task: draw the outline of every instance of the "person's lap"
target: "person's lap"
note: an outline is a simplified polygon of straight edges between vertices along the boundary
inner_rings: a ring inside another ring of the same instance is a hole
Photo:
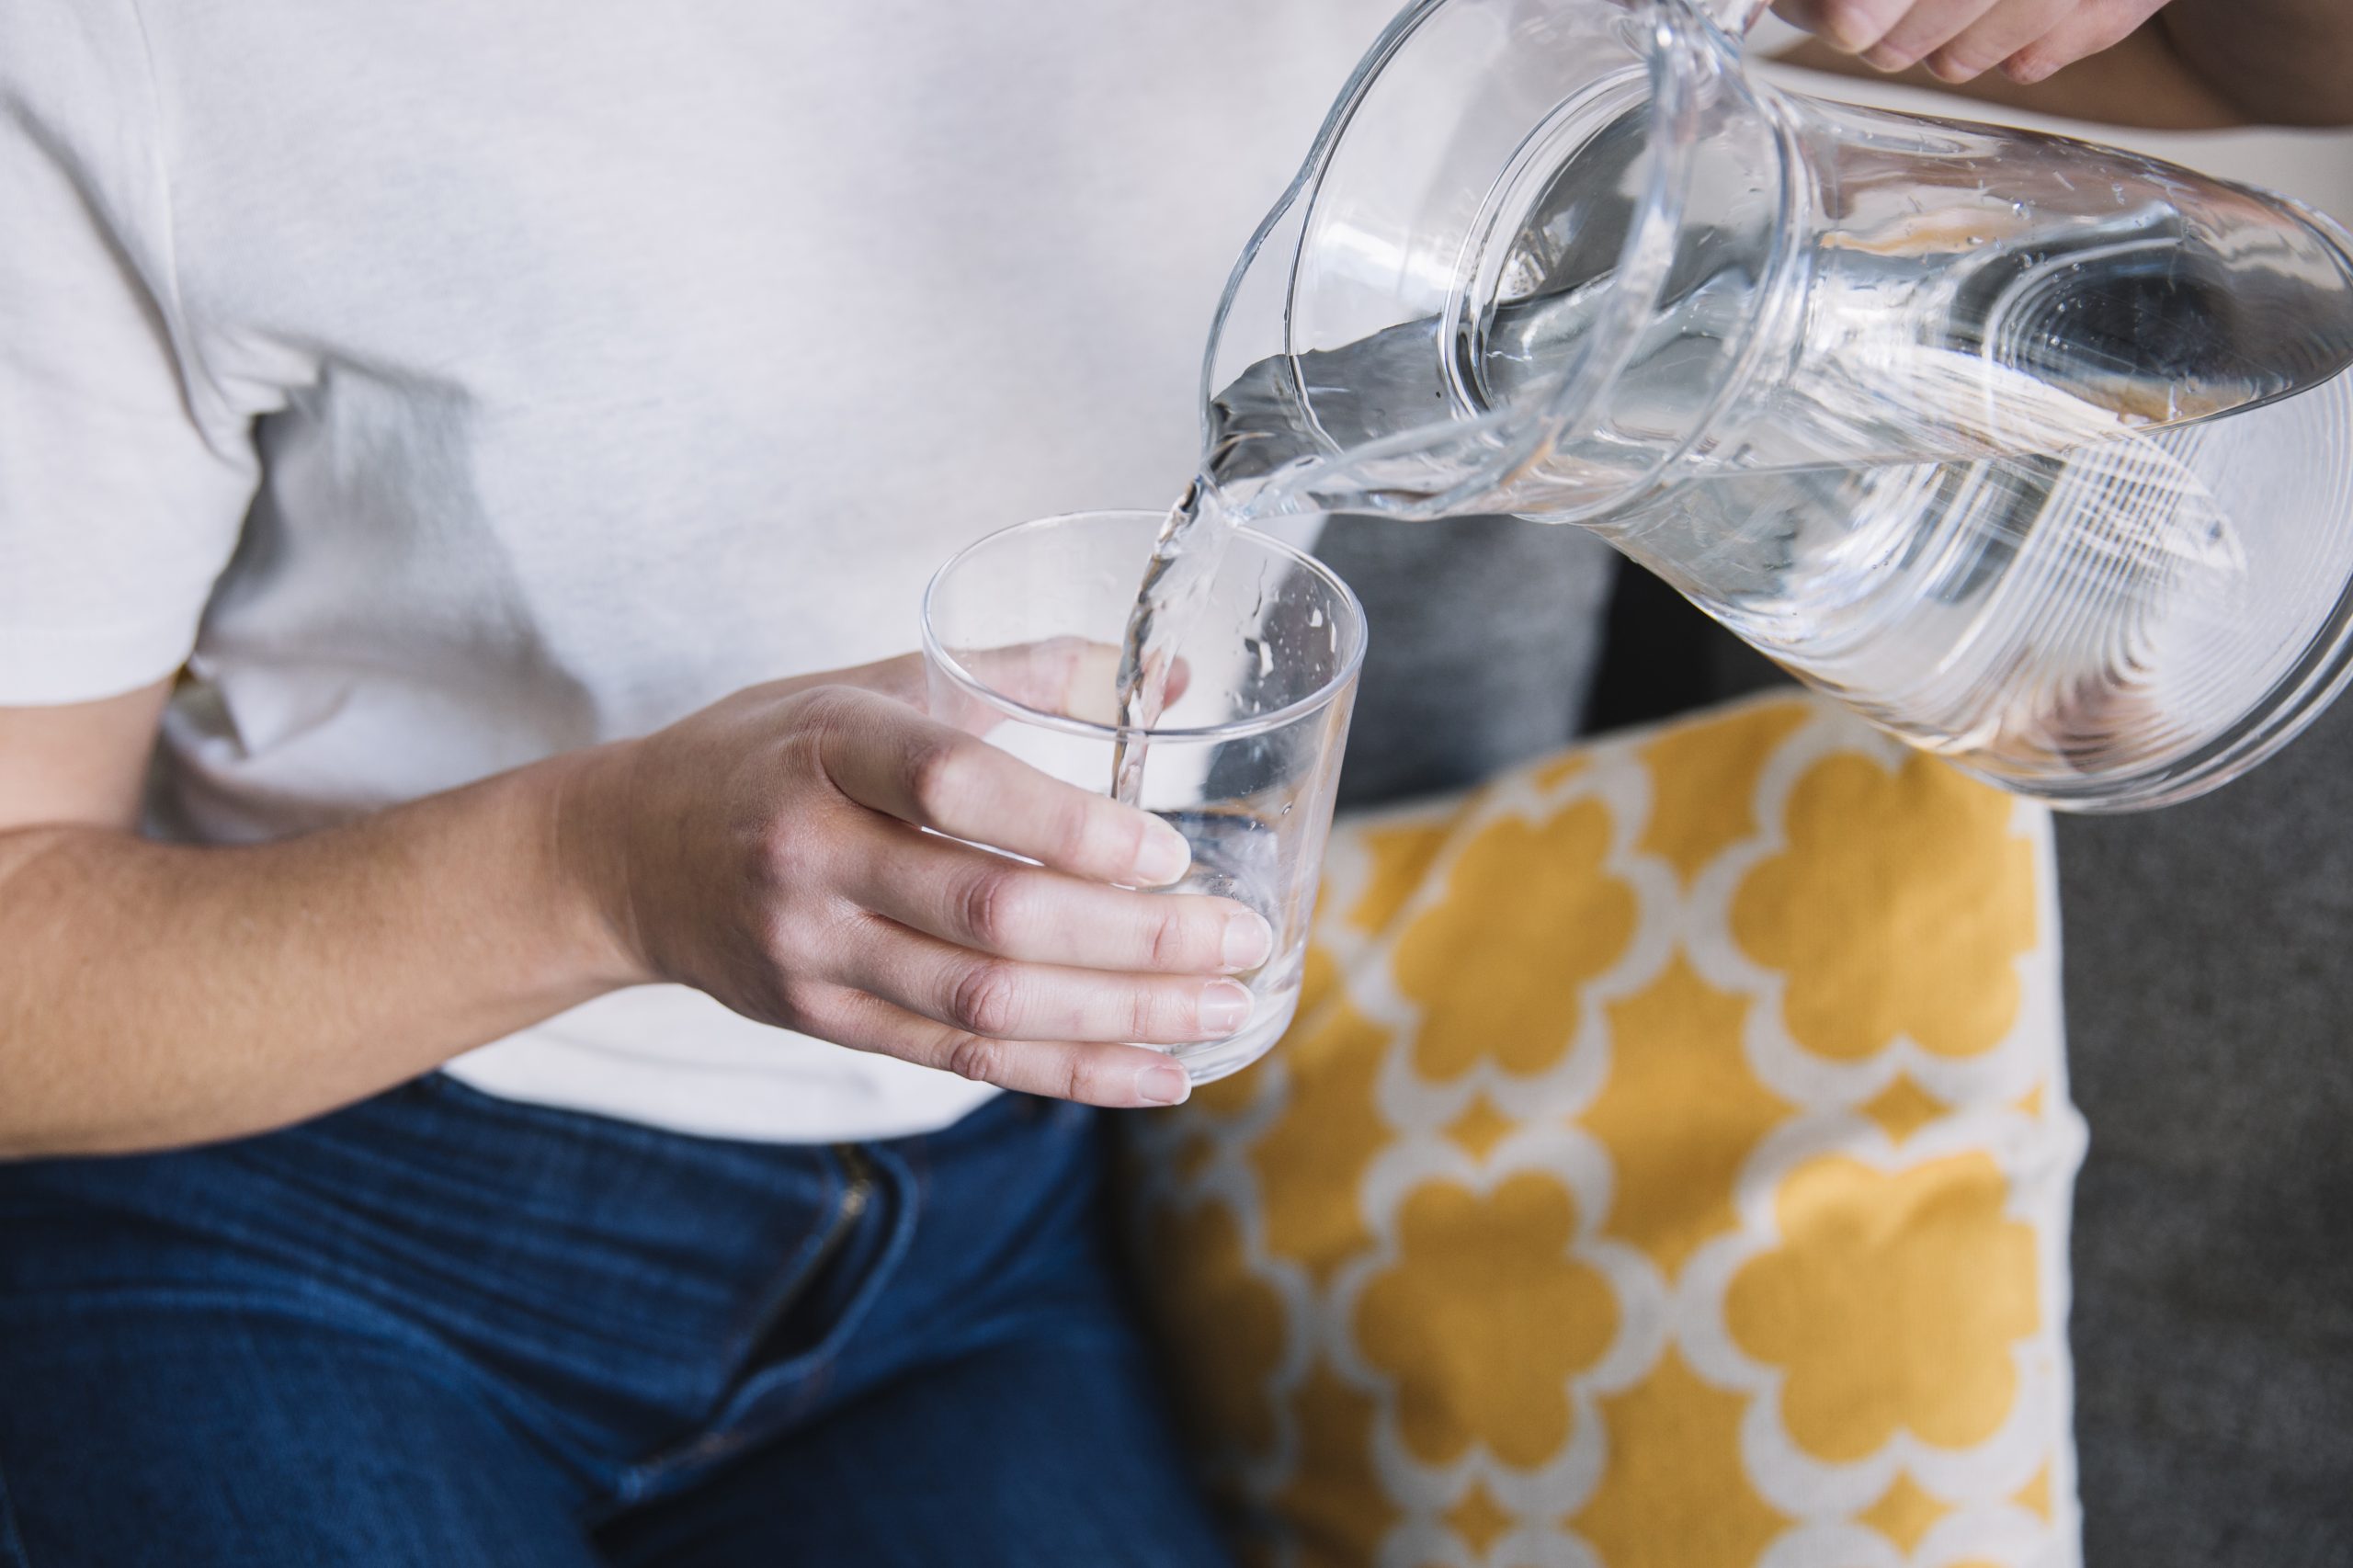
[[[313,1322],[160,1301],[12,1339],[0,1437],[17,1540],[0,1525],[0,1561],[15,1568],[747,1568],[921,1565],[1208,1564],[1223,1561],[1152,1410],[1134,1397],[1140,1369],[1111,1346],[998,1346],[901,1380],[801,1432],[754,1450],[676,1496],[625,1513],[592,1534],[580,1522],[586,1490],[513,1427],[482,1392],[421,1369],[414,1350]],[[25,1418],[43,1406],[65,1419]]]
[[[1072,1564],[1206,1564],[1225,1562],[1162,1426],[1133,1393],[1142,1372],[1130,1347],[1011,1343],[978,1351],[870,1394],[806,1431],[755,1452],[679,1499],[631,1513],[598,1535],[613,1568],[777,1568],[780,1564],[924,1568],[949,1562],[989,1568],[1066,1568]]]
[[[0,1317],[0,1473],[15,1530],[0,1528],[0,1562],[14,1568],[227,1568],[231,1564],[353,1568],[435,1563],[461,1568],[596,1568],[597,1560],[572,1518],[582,1490],[426,1349],[272,1303],[208,1292],[139,1291],[116,1300],[79,1301],[69,1312]]]
[[[479,1118],[510,1148],[544,1125],[574,1142],[604,1137],[612,1124],[475,1104],[446,1089],[411,1118],[439,1119],[412,1149],[398,1108],[379,1107],[328,1148],[275,1145],[258,1190],[242,1161],[217,1153],[0,1173],[0,1564],[324,1565],[593,1568],[596,1564],[1225,1562],[1165,1423],[1146,1352],[1114,1306],[1094,1224],[1092,1142],[1070,1112],[1003,1107],[938,1138],[871,1146],[878,1187],[870,1230],[827,1236],[835,1187],[820,1186],[789,1224],[761,1208],[770,1189],[801,1204],[802,1174],[771,1183],[759,1151],[703,1151],[631,1129],[609,1148],[466,1165],[448,1141]],[[639,1278],[599,1303],[567,1245],[568,1273],[529,1278],[541,1247],[469,1260],[455,1241],[481,1229],[499,1182],[521,1175],[543,1189],[515,1196],[508,1225],[660,1239],[667,1207],[707,1193],[710,1213],[677,1213],[674,1273]],[[297,1235],[275,1224],[288,1173],[349,1179],[357,1143],[393,1197],[365,1221],[305,1212]],[[454,1276],[471,1264],[496,1283],[476,1301]],[[578,1176],[577,1204],[543,1188],[552,1170]],[[441,1224],[450,1201],[477,1210],[466,1226]],[[615,1352],[637,1324],[646,1350]],[[453,1166],[483,1190],[449,1189]],[[429,1174],[430,1212],[410,1189]]]

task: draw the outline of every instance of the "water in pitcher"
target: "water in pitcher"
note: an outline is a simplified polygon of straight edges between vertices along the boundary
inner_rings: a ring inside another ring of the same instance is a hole
[[[2294,551],[2243,550],[2240,523],[2274,507],[2353,517],[2353,374],[2300,347],[2294,299],[2234,305],[2174,270],[2145,214],[2125,210],[2108,232],[2077,220],[2042,244],[2009,235],[2007,249],[2063,278],[2063,289],[1951,288],[1949,267],[1893,254],[1840,256],[1813,284],[1807,352],[1833,360],[1846,344],[1870,360],[1849,377],[1815,373],[1807,406],[1753,421],[1737,442],[1645,490],[1614,433],[1628,427],[1667,428],[1717,395],[1737,290],[1696,267],[1613,385],[1606,419],[1556,445],[1543,460],[1559,493],[1627,495],[1580,518],[1797,674],[1927,748],[1999,781],[2066,799],[2072,782],[2123,773],[2229,720],[2234,693],[2217,689],[2217,639],[2293,596]],[[1437,320],[1404,324],[1342,348],[1255,366],[1213,400],[1206,471],[1172,512],[1140,595],[1122,665],[1122,718],[1148,728],[1190,595],[1212,573],[1227,528],[1285,509],[1346,510],[1352,485],[1379,511],[1420,481],[1411,465],[1351,466],[1349,453],[1395,433],[1399,417],[1454,395],[1501,404],[1536,392],[1571,358],[1612,282],[1603,268],[1552,289],[1559,268],[1497,309],[1471,342],[1448,343]],[[2229,355],[2151,351],[2150,331],[2215,332],[2215,312],[2237,309]],[[1139,745],[1124,755],[1116,785],[1132,801],[1144,761]],[[2313,540],[2309,570],[2322,571],[2328,541]],[[1303,414],[1301,383],[1315,388],[1315,416]]]

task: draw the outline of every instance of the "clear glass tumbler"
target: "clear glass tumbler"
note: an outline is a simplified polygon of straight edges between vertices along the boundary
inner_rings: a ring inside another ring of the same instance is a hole
[[[1310,924],[1365,640],[1363,609],[1347,585],[1313,557],[1253,529],[1233,538],[1180,645],[1167,708],[1149,733],[1125,733],[1116,724],[1118,651],[1163,517],[1144,512],[1103,512],[1047,518],[1001,531],[962,551],[938,572],[924,598],[924,636],[932,711],[1058,778],[1108,794],[1120,749],[1145,745],[1140,804],[1180,830],[1193,849],[1190,872],[1167,892],[1224,895],[1258,910],[1276,934],[1272,957],[1243,979],[1256,1002],[1250,1022],[1236,1035],[1171,1051],[1197,1084],[1226,1076],[1265,1055],[1295,1013]]]

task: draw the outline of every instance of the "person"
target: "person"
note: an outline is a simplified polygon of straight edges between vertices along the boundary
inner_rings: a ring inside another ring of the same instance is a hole
[[[1183,845],[1151,818],[1037,775],[928,715],[908,646],[924,573],[992,526],[1173,491],[1193,457],[1192,362],[1222,274],[1384,9],[1378,0],[1033,0],[1023,6],[404,5],[282,0],[16,0],[0,22],[0,1564],[1211,1563],[1226,1558],[1172,1437],[1108,1234],[1098,1108],[1180,1101],[1184,1076],[1150,1047],[1233,1032],[1269,934],[1238,904],[1150,893],[1183,871]],[[1824,4],[1808,21],[1853,50],[2009,48],[2025,68],[2098,47],[2154,6],[2102,0]],[[2268,0],[2265,40],[2232,0],[2181,0],[2157,25],[2227,93],[2316,114],[2342,82],[2346,25],[2325,0]]]

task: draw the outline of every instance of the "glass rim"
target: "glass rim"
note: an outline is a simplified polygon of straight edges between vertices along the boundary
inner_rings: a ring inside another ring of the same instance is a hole
[[[972,555],[1017,535],[1087,522],[1116,519],[1156,524],[1165,514],[1118,508],[1041,517],[997,529],[960,549],[936,570],[924,591],[921,610],[922,646],[926,659],[972,698],[1009,717],[1049,729],[1110,742],[1142,738],[1152,742],[1216,742],[1250,737],[1290,726],[1329,706],[1360,672],[1369,642],[1365,610],[1352,588],[1323,562],[1303,550],[1252,528],[1236,526],[1233,544],[1258,548],[1308,572],[1331,591],[1354,619],[1354,641],[1338,668],[1310,694],[1269,712],[1204,726],[1176,728],[1142,728],[1097,722],[1038,709],[996,690],[973,674],[939,642],[935,627],[934,604],[949,576]]]

